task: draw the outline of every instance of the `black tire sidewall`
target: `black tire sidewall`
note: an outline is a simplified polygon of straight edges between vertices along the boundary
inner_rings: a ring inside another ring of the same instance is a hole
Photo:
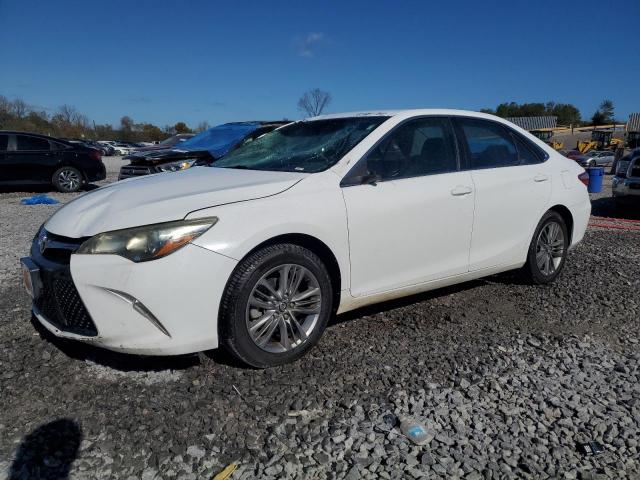
[[[331,316],[333,308],[333,294],[330,276],[321,259],[308,249],[294,244],[277,244],[255,252],[247,257],[237,266],[228,283],[221,304],[219,320],[221,341],[233,354],[248,365],[258,368],[263,368],[287,363],[299,358],[317,344]],[[322,297],[321,309],[317,324],[306,342],[290,351],[281,353],[272,353],[259,348],[250,337],[246,324],[246,307],[251,291],[260,278],[271,269],[286,263],[298,264],[310,270],[315,276],[320,286]]]
[[[72,193],[76,192],[81,189],[84,183],[84,176],[80,170],[72,166],[64,166],[57,169],[54,173],[52,177],[52,183],[57,191],[64,193]],[[73,190],[63,189],[59,183],[58,177],[60,173],[65,170],[72,170],[77,173],[81,180],[80,184],[77,189]]]
[[[548,211],[542,218],[537,226],[529,248],[526,271],[530,280],[537,284],[547,284],[552,282],[559,276],[563,269],[566,262],[567,254],[570,240],[567,226],[564,220],[560,214],[554,211]],[[559,224],[564,234],[564,249],[562,259],[560,264],[553,274],[549,276],[543,275],[537,264],[536,255],[536,246],[538,237],[541,231],[546,225],[552,221]]]

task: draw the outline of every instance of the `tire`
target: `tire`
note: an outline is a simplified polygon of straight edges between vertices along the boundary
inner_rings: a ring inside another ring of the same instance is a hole
[[[527,261],[521,272],[525,280],[530,283],[537,284],[548,284],[554,281],[561,272],[565,264],[569,242],[568,230],[565,222],[561,215],[554,211],[548,211],[541,219],[536,229],[528,250]],[[551,234],[551,245],[547,244],[546,239],[548,239]],[[554,233],[563,235],[561,239],[557,236],[553,237]],[[551,258],[545,253],[550,252]],[[540,253],[541,264],[538,262]]]
[[[219,316],[219,332],[222,344],[232,355],[252,367],[265,368],[294,361],[302,356],[318,342],[333,312],[333,291],[330,276],[322,260],[312,251],[294,244],[275,244],[256,251],[240,262],[229,279],[222,298]],[[287,286],[294,287],[298,278],[297,287],[290,295],[281,285],[280,279],[286,274]],[[311,293],[317,289],[317,293],[303,298],[298,296]]]
[[[78,191],[85,183],[84,177],[80,171],[77,168],[69,166],[64,166],[55,171],[52,177],[52,183],[58,192],[69,193]]]

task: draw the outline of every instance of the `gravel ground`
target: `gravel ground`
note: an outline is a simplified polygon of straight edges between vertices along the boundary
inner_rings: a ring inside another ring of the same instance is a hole
[[[0,193],[2,239],[0,263],[0,322],[0,478],[210,478],[233,461],[239,465],[231,479],[285,478],[640,478],[640,346],[640,232],[590,227],[584,242],[570,256],[564,272],[553,287],[522,286],[511,274],[497,276],[345,314],[331,323],[318,347],[297,363],[263,371],[242,368],[222,351],[171,358],[146,358],[116,354],[54,339],[30,320],[29,303],[20,285],[17,259],[26,253],[35,230],[57,207],[18,205],[27,193]],[[428,442],[420,447],[410,443],[390,420],[410,416],[426,425]],[[594,213],[599,216],[617,215],[606,187],[602,195],[593,195]],[[577,450],[578,442],[599,441],[605,449],[600,455],[587,456]],[[122,161],[110,161],[111,179]],[[51,195],[67,202],[73,195]]]

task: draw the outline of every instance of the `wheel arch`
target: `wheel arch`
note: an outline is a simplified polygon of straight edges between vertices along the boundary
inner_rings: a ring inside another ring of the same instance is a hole
[[[308,234],[298,233],[287,233],[278,235],[270,238],[257,245],[248,252],[240,261],[257,251],[271,245],[286,243],[294,244],[308,249],[320,257],[327,269],[331,280],[333,292],[333,310],[337,311],[340,301],[342,279],[342,275],[339,263],[334,253],[326,243],[314,236]]]
[[[573,216],[570,210],[565,206],[561,204],[558,204],[551,207],[548,211],[553,211],[559,214],[563,219],[567,227],[569,235],[569,240],[570,238],[569,244],[571,245],[573,237],[573,233],[574,221]]]

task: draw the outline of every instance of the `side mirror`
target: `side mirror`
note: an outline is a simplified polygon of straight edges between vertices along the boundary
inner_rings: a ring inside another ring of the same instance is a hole
[[[369,172],[361,178],[361,184],[365,185],[366,184],[376,186],[378,182],[382,181],[382,176],[377,173],[373,172]]]

